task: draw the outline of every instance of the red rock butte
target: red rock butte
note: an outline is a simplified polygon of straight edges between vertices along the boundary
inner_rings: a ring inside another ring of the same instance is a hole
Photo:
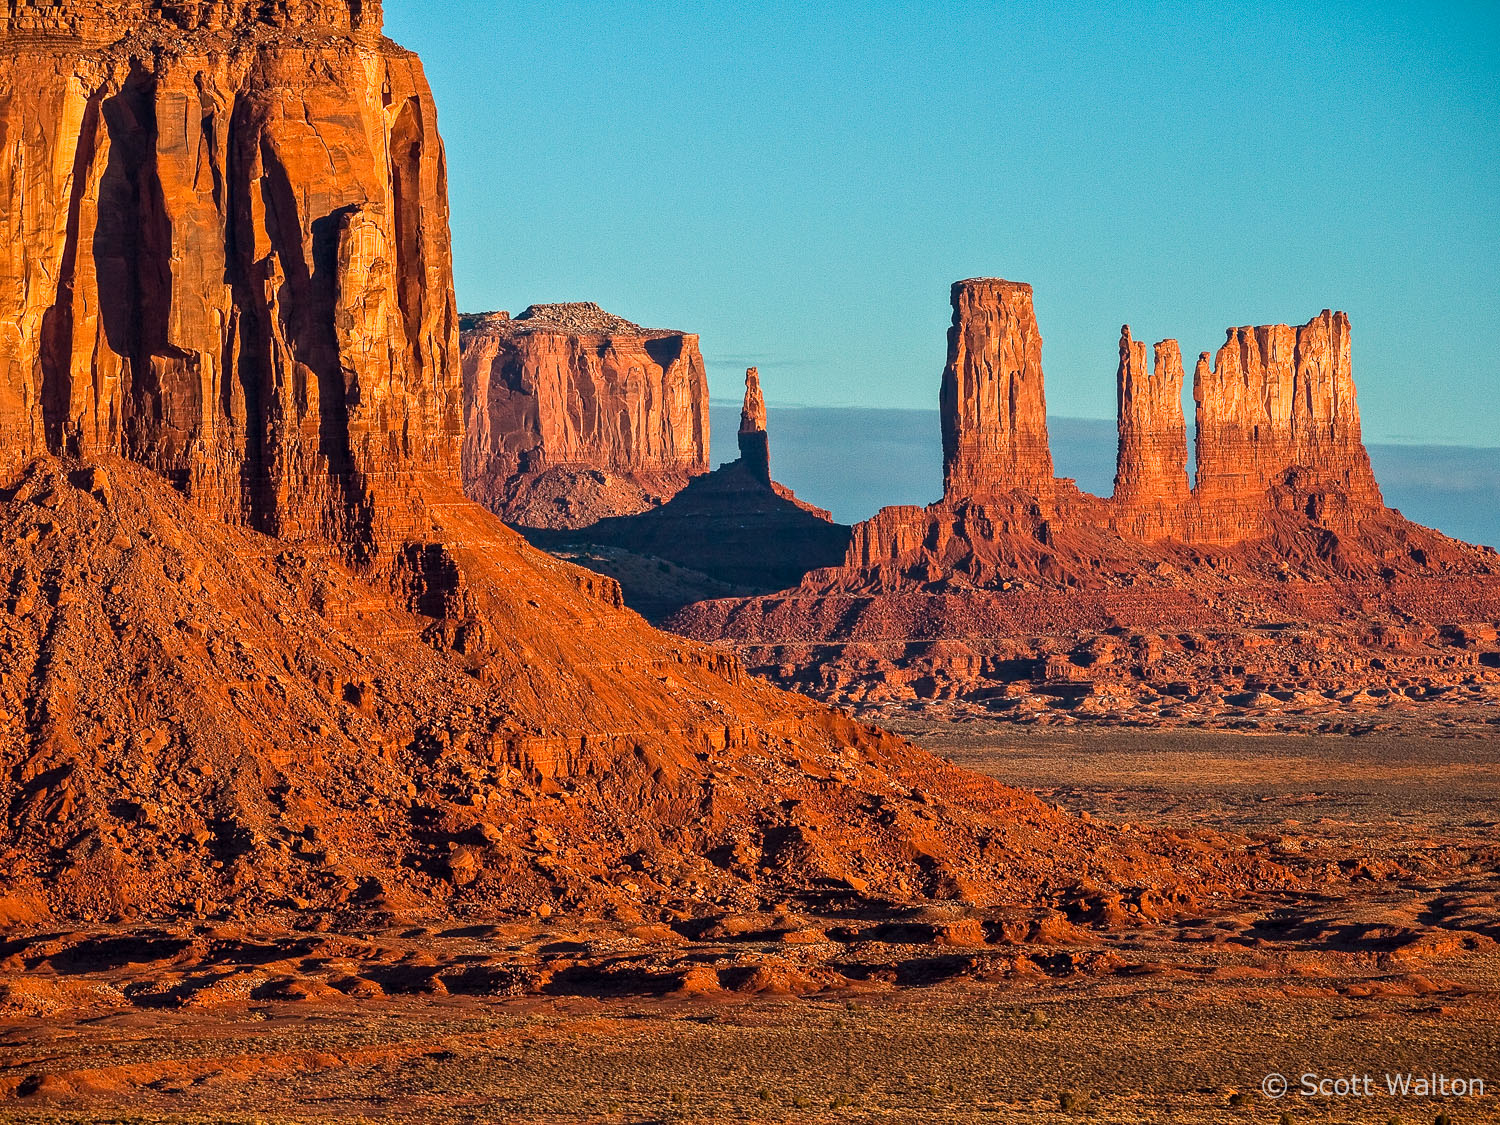
[[[533,527],[569,527],[645,510],[674,495],[693,476],[708,471],[709,443],[708,384],[696,334],[643,328],[587,302],[533,305],[513,319],[502,312],[464,317],[461,337],[466,424],[462,469],[468,493],[512,523]]]
[[[1249,543],[1272,535],[1277,514],[1356,537],[1362,520],[1386,513],[1362,440],[1352,375],[1349,320],[1344,314],[1325,311],[1300,329],[1283,325],[1232,329],[1212,366],[1205,352],[1195,371],[1193,392],[1197,407],[1197,485],[1189,484],[1181,350],[1174,339],[1159,342],[1149,367],[1144,346],[1123,327],[1117,376],[1119,444],[1115,493],[1104,500],[1081,493],[1071,480],[1055,479],[1048,438],[1042,352],[1030,285],[989,278],[957,282],[952,288],[953,322],[940,392],[945,475],[943,500],[929,509],[889,508],[857,528],[848,567],[869,569],[900,563],[918,543],[995,540],[1013,532],[1034,539],[1040,547],[1072,530],[1091,529],[1142,541],[1221,546]]]
[[[1041,363],[1042,341],[1034,313],[1031,286],[999,279],[972,279],[955,283],[952,289],[953,323],[948,336],[948,360],[941,384],[945,496],[954,498],[986,492],[1018,489],[1042,495],[1049,495],[1054,472],[1047,434],[1045,395]]]
[[[444,157],[431,96],[417,58],[380,38],[380,6],[361,3],[11,3],[0,40],[0,89],[8,138],[0,154],[0,227],[10,254],[0,282],[0,469],[10,473],[36,452],[125,456],[170,477],[203,507],[266,533],[317,536],[368,562],[387,544],[424,534],[426,502],[456,480],[461,430],[457,319],[452,289]]]

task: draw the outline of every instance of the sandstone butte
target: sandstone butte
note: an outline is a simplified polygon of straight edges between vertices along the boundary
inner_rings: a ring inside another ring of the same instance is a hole
[[[1119,449],[1115,495],[1099,499],[1052,475],[1039,336],[1029,286],[993,278],[955,283],[947,365],[941,381],[944,498],[929,507],[889,507],[855,528],[842,565],[809,573],[797,587],[765,598],[707,600],[672,617],[668,626],[689,636],[734,644],[753,668],[806,690],[846,701],[950,697],[1038,707],[1037,693],[1065,697],[1081,713],[1111,714],[1110,691],[1189,717],[1224,711],[1235,695],[1275,696],[1317,709],[1371,710],[1379,696],[1410,698],[1460,685],[1500,685],[1495,639],[1500,603],[1497,555],[1413,524],[1385,506],[1363,443],[1352,371],[1350,323],[1344,314],[1325,311],[1303,326],[1234,327],[1215,357],[1203,353],[1195,369],[1196,475],[1189,480],[1181,353],[1177,341],[1161,341],[1148,367],[1145,347],[1123,328],[1118,363]]]
[[[465,423],[463,477],[467,493],[514,525],[548,528],[584,526],[603,518],[643,511],[664,502],[709,466],[708,386],[697,335],[645,329],[587,302],[534,305],[512,319],[503,312],[463,317],[461,338]]]
[[[0,593],[0,924],[206,916],[355,926],[406,918],[573,911],[655,921],[806,895],[875,895],[896,903],[945,898],[1048,912],[1075,886],[1147,888],[1164,910],[1188,909],[1199,889],[1276,884],[1284,870],[1243,850],[1093,825],[946,764],[907,743],[745,676],[732,655],[656,632],[622,606],[616,583],[536,551],[460,491],[461,387],[442,147],[419,60],[381,37],[377,4],[156,3],[10,3],[0,35],[0,223],[0,467],[5,587]]]

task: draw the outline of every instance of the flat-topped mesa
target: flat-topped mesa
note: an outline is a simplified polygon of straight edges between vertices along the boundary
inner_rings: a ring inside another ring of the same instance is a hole
[[[1350,356],[1350,324],[1345,314],[1326,311],[1299,329],[1283,325],[1233,328],[1211,366],[1207,352],[1198,359],[1193,391],[1197,409],[1197,477],[1198,537],[1207,542],[1236,542],[1263,534],[1270,514],[1280,510],[1340,531],[1352,530],[1361,516],[1385,509],[1363,442]]]
[[[770,473],[766,406],[756,367],[747,369],[745,394],[738,434],[738,445],[741,459],[748,471],[757,479],[770,486],[772,478]]]
[[[961,281],[952,286],[953,323],[949,333],[948,360],[942,379],[941,404],[944,447],[944,495],[949,500],[1020,490],[1048,501],[1053,494],[1053,463],[1049,448],[1042,364],[1042,340],[1035,317],[1031,285],[987,278]]]
[[[466,426],[463,459],[465,485],[470,495],[512,522],[539,527],[566,526],[641,510],[661,501],[709,467],[708,385],[696,334],[647,329],[587,302],[533,305],[514,318],[494,313],[463,318],[463,378]],[[598,474],[621,475],[630,479],[604,489]]]
[[[428,535],[430,499],[457,494],[461,427],[457,319],[453,298],[445,165],[431,93],[416,57],[378,38],[379,6],[361,3],[10,3],[0,70],[0,230],[14,268],[0,272],[0,477],[36,453],[122,454],[165,474],[206,510],[276,536],[329,540],[357,561],[393,557],[402,542]],[[296,28],[315,18],[345,29],[337,38],[218,33],[219,27]],[[173,50],[108,52],[93,40],[171,30]],[[346,49],[355,31],[375,36],[357,50]]]
[[[381,0],[5,0],[0,13],[0,37],[67,37],[94,42],[113,42],[141,28],[174,28],[181,31],[242,29],[257,25],[348,34],[370,42],[379,41],[383,23]]]
[[[1128,325],[1122,328],[1118,377],[1118,416],[1119,446],[1112,509],[1119,530],[1150,540],[1183,535],[1190,490],[1187,468],[1187,440],[1182,398],[1185,377],[1180,348],[1174,339],[1155,344],[1154,369],[1147,370],[1145,344],[1132,339]]]

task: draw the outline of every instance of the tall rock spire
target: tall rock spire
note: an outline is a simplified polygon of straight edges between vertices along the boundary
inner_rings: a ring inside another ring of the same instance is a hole
[[[752,475],[769,486],[771,482],[769,459],[766,406],[758,375],[758,368],[750,367],[746,373],[746,386],[738,438],[738,443],[741,460]]]
[[[1019,489],[1047,500],[1053,493],[1053,464],[1049,448],[1041,354],[1043,342],[1036,323],[1031,285],[990,278],[962,280],[952,287],[953,322],[949,334],[948,361],[943,375],[941,401],[944,448],[944,487],[947,500]]]
[[[1145,343],[1133,340],[1128,325],[1122,328],[1117,384],[1119,442],[1114,502],[1120,527],[1149,540],[1183,535],[1190,492],[1187,470],[1187,442],[1182,397],[1185,377],[1180,348],[1176,340],[1165,340],[1155,345],[1154,370],[1147,370]]]

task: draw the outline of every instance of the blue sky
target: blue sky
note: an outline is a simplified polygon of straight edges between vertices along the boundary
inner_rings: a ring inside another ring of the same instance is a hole
[[[1445,4],[697,3],[387,3],[387,34],[422,54],[438,99],[450,170],[458,293],[464,309],[518,308],[535,301],[590,299],[642,323],[699,332],[715,396],[737,395],[745,364],[759,364],[770,400],[783,404],[929,407],[936,403],[952,280],[986,274],[1035,285],[1052,414],[1112,418],[1119,325],[1128,321],[1139,339],[1179,338],[1187,357],[1219,347],[1230,324],[1306,321],[1328,306],[1349,312],[1367,436],[1376,441],[1500,444],[1500,4]]]

